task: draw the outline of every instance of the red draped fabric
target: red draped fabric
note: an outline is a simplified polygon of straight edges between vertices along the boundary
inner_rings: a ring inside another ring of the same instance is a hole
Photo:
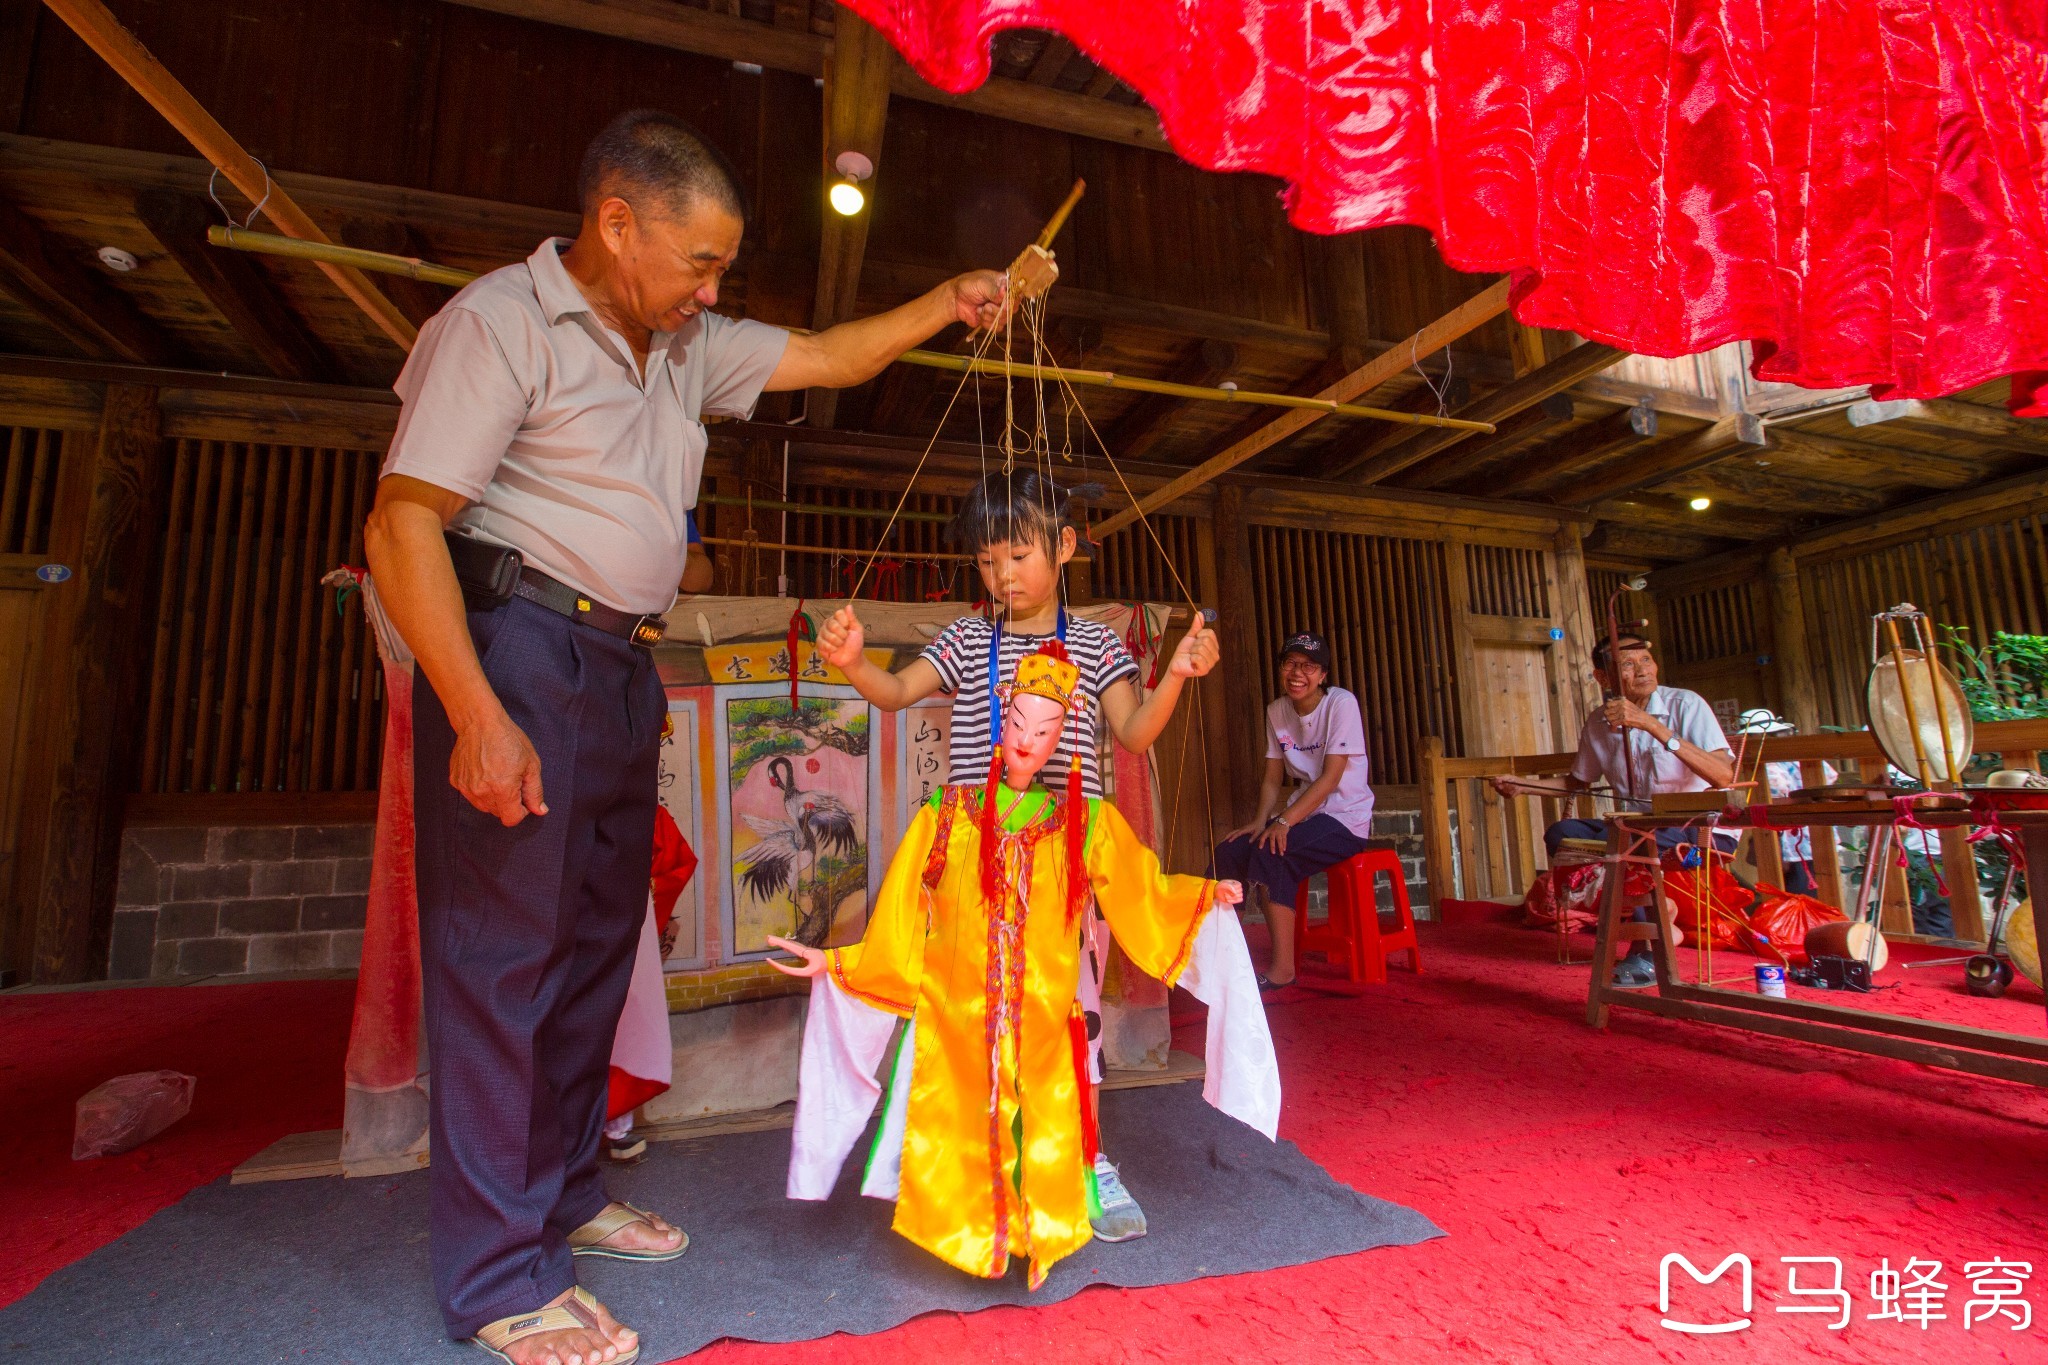
[[[2048,371],[2048,5],[2032,0],[1118,0],[850,0],[931,83],[958,93],[986,79],[991,35],[1017,25],[1057,30],[1144,95],[1180,155],[1203,168],[1280,176],[1295,225],[1325,234],[1407,222],[1429,228],[1454,269],[1516,275],[1516,317],[1651,355],[1689,355],[1739,338],[1753,341],[1758,378],[1821,387],[1873,384],[1884,397],[1935,397],[2018,371]],[[2013,408],[2048,416],[2048,372],[2015,376]]]

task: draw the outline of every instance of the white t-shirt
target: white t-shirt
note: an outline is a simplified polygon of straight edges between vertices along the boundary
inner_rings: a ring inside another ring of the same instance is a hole
[[[1370,837],[1374,797],[1369,781],[1369,768],[1361,712],[1355,695],[1343,688],[1329,687],[1315,709],[1305,715],[1297,713],[1291,701],[1283,696],[1270,703],[1267,715],[1267,758],[1283,759],[1288,773],[1305,785],[1320,776],[1325,756],[1345,755],[1350,759],[1337,787],[1316,813],[1331,816],[1360,838]]]
[[[1617,791],[1630,790],[1639,797],[1655,793],[1705,791],[1707,782],[1645,732],[1637,730],[1615,731],[1596,708],[1586,716],[1571,776],[1589,784],[1602,777]],[[1664,723],[1675,735],[1710,753],[1728,750],[1730,746],[1711,707],[1698,693],[1660,685],[1641,710]],[[1625,777],[1624,751],[1633,765],[1633,784]],[[1645,791],[1644,777],[1650,778]]]

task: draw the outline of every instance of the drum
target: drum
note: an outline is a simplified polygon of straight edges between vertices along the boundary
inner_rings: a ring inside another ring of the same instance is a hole
[[[1961,782],[1961,769],[1969,763],[1973,733],[1972,717],[1967,701],[1954,675],[1937,659],[1928,659],[1917,648],[1880,654],[1871,671],[1866,690],[1866,715],[1870,730],[1892,765],[1915,782],[1922,780],[1917,755],[1925,753],[1933,782]],[[1948,759],[1952,756],[1958,771],[1949,771]]]
[[[1827,955],[1867,962],[1873,974],[1883,969],[1888,960],[1888,945],[1877,929],[1868,923],[1851,921],[1833,921],[1816,926],[1808,931],[1803,942],[1809,960],[1816,955]]]

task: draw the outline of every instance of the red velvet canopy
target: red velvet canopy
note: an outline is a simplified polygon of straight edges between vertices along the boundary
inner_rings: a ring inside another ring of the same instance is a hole
[[[2048,371],[2048,4],[2036,0],[1216,0],[850,0],[930,82],[957,93],[986,79],[991,35],[1014,25],[1057,30],[1145,95],[1178,153],[1206,169],[1265,172],[1285,179],[1291,219],[1304,230],[1338,233],[1401,222],[1429,227],[1453,268],[1516,275],[1516,317],[1650,355],[1689,355],[1738,338],[1753,341],[1759,378],[1822,387],[1870,384],[1892,397],[1935,397],[2018,371]],[[2048,416],[2048,373],[2015,374],[2013,408]]]

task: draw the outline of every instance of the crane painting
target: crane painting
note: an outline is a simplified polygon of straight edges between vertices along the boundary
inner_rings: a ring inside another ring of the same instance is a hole
[[[726,701],[735,953],[762,951],[767,934],[780,934],[817,947],[856,941],[865,925],[868,887],[869,733],[868,704],[857,698],[803,696],[793,710],[785,698],[731,698]]]

